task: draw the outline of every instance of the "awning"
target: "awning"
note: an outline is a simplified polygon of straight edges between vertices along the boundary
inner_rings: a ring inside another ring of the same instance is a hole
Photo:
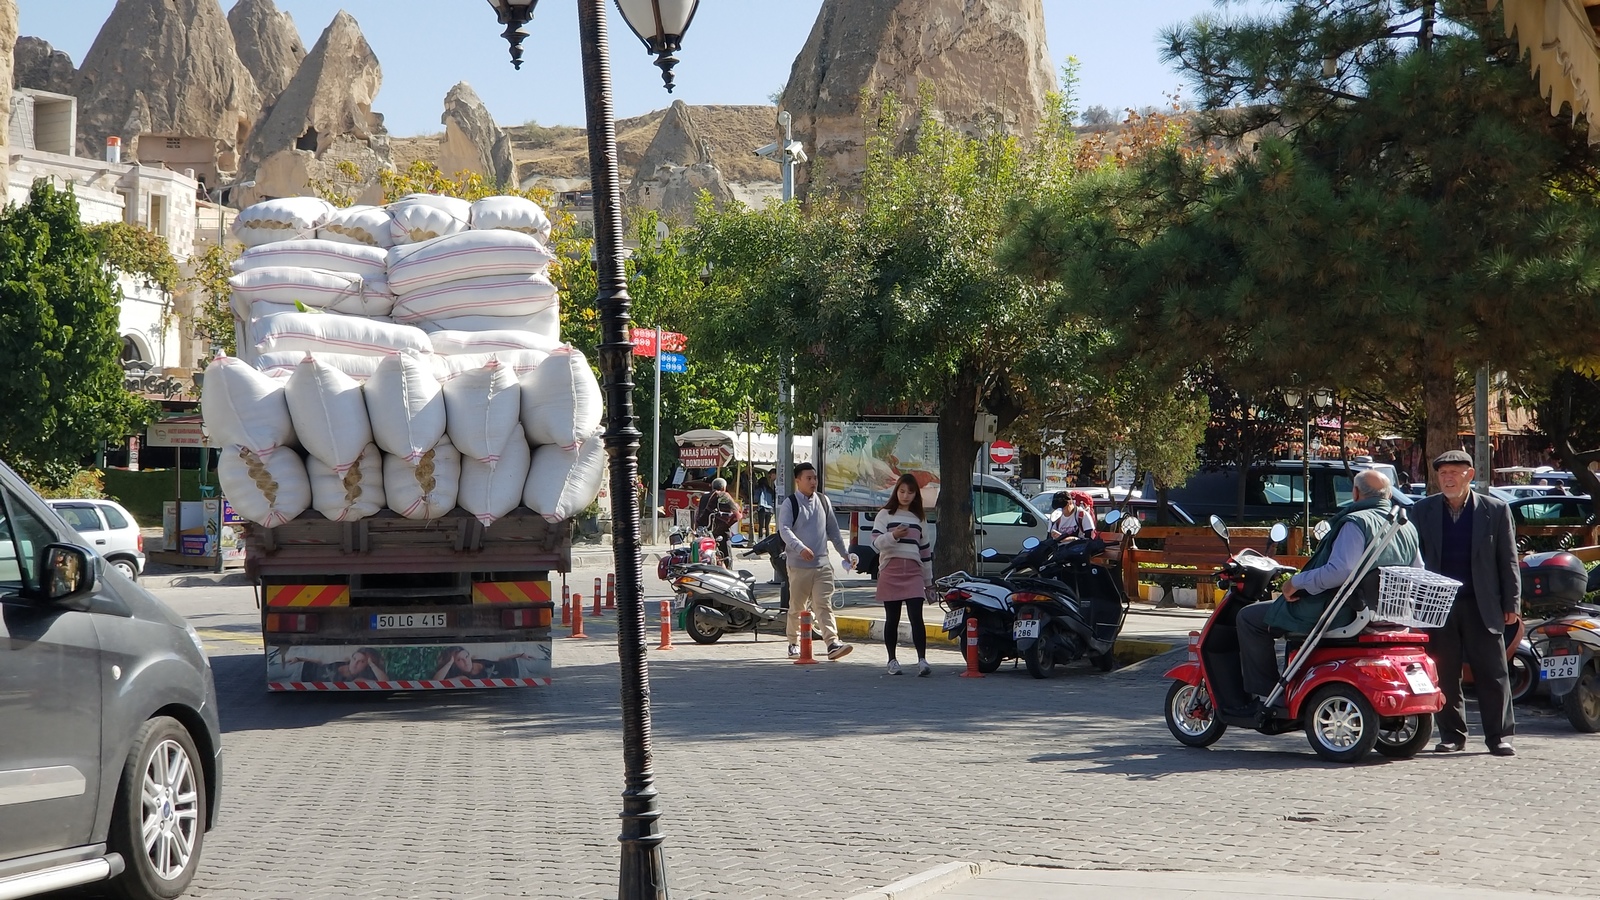
[[[1565,105],[1574,120],[1581,114],[1589,120],[1589,142],[1600,144],[1600,42],[1595,28],[1600,19],[1600,0],[1487,0],[1488,10],[1502,2],[1506,33],[1516,37],[1523,52],[1531,54],[1531,67],[1539,81],[1541,95],[1548,98],[1552,115],[1559,115]],[[1590,10],[1596,10],[1596,16],[1591,19]]]
[[[694,429],[674,437],[679,446],[680,462],[687,467],[710,467],[714,465],[726,465],[728,460],[748,461],[758,465],[777,465],[778,437],[770,433],[730,431],[711,429]],[[812,461],[812,438],[808,436],[794,436],[792,444],[794,462]],[[710,461],[713,457],[709,451],[704,449],[697,451],[691,448],[717,448],[726,454],[722,463],[718,464]],[[686,450],[689,458],[696,461],[692,464],[686,461]]]

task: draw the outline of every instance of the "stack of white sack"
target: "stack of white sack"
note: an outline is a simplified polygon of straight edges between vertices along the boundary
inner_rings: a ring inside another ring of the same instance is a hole
[[[335,208],[313,197],[267,201],[240,212],[234,233],[245,246],[230,280],[239,359],[218,358],[208,372],[202,404],[213,442],[224,447],[218,477],[235,509],[251,521],[274,527],[313,509],[330,520],[351,521],[390,510],[413,519],[435,519],[459,508],[488,525],[522,505],[556,523],[569,518],[593,501],[603,476],[604,456],[599,447],[600,391],[586,358],[560,341],[559,298],[548,277],[550,221],[536,203],[518,197],[492,197],[472,203],[446,197],[411,195],[386,207]]]

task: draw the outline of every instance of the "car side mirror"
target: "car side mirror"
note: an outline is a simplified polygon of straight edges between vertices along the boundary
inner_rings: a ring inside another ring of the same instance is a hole
[[[93,560],[87,550],[73,545],[56,543],[45,546],[40,552],[38,569],[41,593],[46,601],[69,608],[81,610],[88,608],[87,598],[95,583]]]
[[[1033,514],[1024,512],[1019,521],[1019,525],[1030,528],[1037,526],[1038,521]]]

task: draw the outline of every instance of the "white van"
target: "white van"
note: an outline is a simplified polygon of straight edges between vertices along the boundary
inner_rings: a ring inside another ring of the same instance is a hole
[[[973,506],[975,517],[975,540],[980,572],[987,574],[997,574],[1005,568],[1013,557],[1022,552],[1024,542],[1031,536],[1043,541],[1048,535],[1048,523],[1044,516],[1007,482],[988,474],[976,474],[973,483]],[[863,572],[876,574],[877,555],[871,546],[870,536],[866,529],[870,524],[872,514],[864,516],[861,543],[851,549],[861,557]],[[937,540],[937,521],[928,527],[930,543]],[[992,559],[984,560],[981,553],[992,547],[997,553]]]

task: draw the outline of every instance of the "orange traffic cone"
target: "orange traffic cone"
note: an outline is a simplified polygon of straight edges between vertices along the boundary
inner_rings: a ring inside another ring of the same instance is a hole
[[[657,650],[669,651],[674,649],[671,638],[671,600],[663,600],[660,604],[660,627],[661,637]]]
[[[583,624],[583,612],[581,594],[572,595],[573,607],[572,630],[569,636],[570,639],[586,639],[589,637],[584,633]]]
[[[976,617],[969,617],[967,621],[966,634],[966,651],[967,669],[959,677],[970,678],[980,678],[985,677],[978,669],[978,625]]]
[[[793,664],[815,664],[819,662],[813,655],[812,646],[811,625],[812,613],[808,608],[800,612],[800,654]]]

